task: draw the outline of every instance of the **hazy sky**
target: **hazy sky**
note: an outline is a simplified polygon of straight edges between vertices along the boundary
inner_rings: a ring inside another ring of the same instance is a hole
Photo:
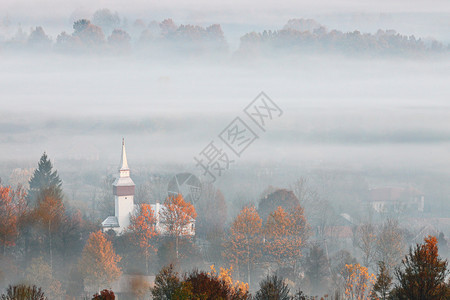
[[[273,1],[238,0],[222,1],[199,0],[193,1],[161,1],[155,0],[143,1],[133,0],[129,1],[113,0],[106,1],[100,0],[56,1],[46,0],[42,1],[16,0],[3,0],[0,5],[0,9],[5,10],[11,13],[21,13],[26,15],[43,16],[63,14],[71,13],[74,9],[96,9],[104,7],[128,13],[136,13],[140,12],[143,14],[156,10],[185,11],[189,13],[202,12],[221,12],[238,14],[242,12],[255,12],[262,11],[271,12],[272,16],[274,11],[297,13],[302,12],[336,13],[347,12],[373,12],[377,13],[396,12],[449,12],[450,8],[447,0],[399,0],[395,1],[385,0],[374,1],[368,0],[361,1],[361,0],[332,1],[328,0],[306,1],[302,0],[298,1],[291,0]]]

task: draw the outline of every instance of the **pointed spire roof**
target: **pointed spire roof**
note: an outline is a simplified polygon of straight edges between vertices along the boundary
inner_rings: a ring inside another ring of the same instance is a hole
[[[124,139],[123,137],[122,144],[122,152],[120,166],[120,170],[127,170],[129,169],[127,159],[125,145]]]

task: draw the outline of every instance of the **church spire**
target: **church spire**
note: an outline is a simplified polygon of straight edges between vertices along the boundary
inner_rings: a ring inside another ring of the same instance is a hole
[[[120,166],[120,170],[129,170],[128,164],[127,161],[125,146],[124,137],[122,140],[122,152]]]

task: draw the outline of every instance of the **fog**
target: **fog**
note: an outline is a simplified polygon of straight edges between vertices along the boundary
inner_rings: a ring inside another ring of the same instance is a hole
[[[397,253],[406,254],[407,247],[419,242],[429,233],[438,235],[441,243],[450,235],[449,209],[450,151],[450,8],[445,1],[379,1],[375,4],[368,1],[284,1],[280,3],[176,1],[170,3],[131,1],[79,1],[68,3],[13,1],[0,2],[0,185],[27,186],[41,156],[45,151],[62,180],[62,198],[68,219],[80,216],[73,247],[67,246],[63,230],[52,236],[50,227],[17,234],[18,244],[5,244],[0,259],[0,266],[5,266],[8,255],[20,265],[10,279],[0,271],[0,294],[6,284],[24,281],[34,248],[46,262],[55,239],[55,268],[51,262],[50,276],[62,275],[62,290],[75,297],[88,291],[76,266],[88,238],[101,227],[101,221],[115,212],[111,178],[116,177],[124,137],[131,175],[136,185],[135,204],[165,202],[168,181],[177,173],[188,172],[195,174],[203,183],[202,195],[195,207],[198,212],[198,233],[187,243],[185,257],[174,260],[183,273],[193,268],[206,269],[213,263],[227,267],[233,264],[226,256],[225,241],[230,238],[230,227],[244,208],[254,205],[261,214],[266,201],[279,191],[293,195],[305,210],[305,217],[311,226],[311,237],[306,237],[292,273],[271,261],[239,268],[232,273],[242,281],[252,278],[249,291],[256,292],[258,280],[275,270],[312,295],[332,293],[337,289],[331,283],[342,270],[332,269],[344,251],[362,264],[364,254],[357,244],[357,232],[365,222],[375,225],[379,237],[386,226],[396,227],[405,243]],[[119,266],[125,274],[156,274],[170,259],[172,243],[161,236],[146,267],[139,260],[138,250],[124,242],[127,235],[107,236],[123,259]],[[405,189],[424,197],[425,207],[383,212],[372,207],[372,189]],[[212,186],[207,183],[194,159],[213,140],[234,160]],[[232,153],[218,137],[236,117],[240,117],[258,136],[239,156]],[[318,244],[326,249],[328,282],[319,290],[314,283],[304,281],[307,268],[304,258]],[[260,129],[243,111],[263,91],[282,111]],[[347,226],[353,237],[342,238],[335,231]],[[95,11],[105,8],[111,10],[95,20]],[[366,266],[374,274],[378,270],[374,260]],[[69,288],[72,276],[81,282],[76,288]],[[447,243],[442,245],[442,257],[449,257]],[[28,247],[28,236],[36,242]],[[75,275],[62,271],[69,267]],[[30,211],[37,208],[28,203]]]
[[[260,91],[265,91],[285,112],[243,157],[241,162],[262,160],[273,163],[329,163],[371,166],[382,164],[389,167],[402,166],[447,169],[446,158],[450,134],[447,122],[449,115],[449,60],[353,59],[347,57],[311,56],[301,58],[294,62],[260,60],[247,67],[236,64],[192,62],[162,63],[133,58],[67,57],[59,55],[38,57],[24,55],[20,58],[9,56],[3,58],[1,63],[2,117],[2,141],[1,156],[3,160],[18,159],[31,160],[45,150],[52,153],[55,159],[93,157],[114,162],[117,155],[117,141],[126,136],[132,161],[190,163],[193,156],[231,122]]]

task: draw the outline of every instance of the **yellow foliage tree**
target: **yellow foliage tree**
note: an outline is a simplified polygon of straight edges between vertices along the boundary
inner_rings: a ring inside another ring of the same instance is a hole
[[[373,273],[369,275],[368,269],[358,264],[347,264],[343,270],[343,274],[345,282],[345,298],[353,300],[366,300],[370,299],[372,288],[376,281],[376,277]]]
[[[14,197],[14,190],[10,187],[4,187],[0,186],[0,242],[3,247],[3,254],[5,254],[7,246],[14,246],[15,242],[18,232],[17,225],[18,219],[15,206],[13,201]]]
[[[250,285],[250,271],[251,267],[256,260],[261,257],[261,245],[262,241],[261,237],[262,229],[262,221],[254,206],[250,207],[244,207],[234,221],[231,227],[229,240],[225,244],[226,249],[225,251],[225,255],[231,263],[239,267],[242,264],[246,265],[247,269],[247,281]]]
[[[131,233],[131,238],[134,243],[141,248],[144,254],[145,258],[146,266],[146,271],[148,275],[148,263],[151,252],[155,250],[153,241],[156,235],[157,237],[156,224],[156,219],[153,211],[150,205],[144,203],[140,205],[140,209],[139,214],[131,217],[129,229]]]
[[[264,248],[268,256],[272,259],[280,266],[291,265],[295,265],[296,260],[301,256],[302,239],[301,237],[303,228],[297,224],[296,219],[289,214],[280,206],[268,216],[267,221],[264,228],[265,236]]]
[[[51,266],[41,257],[31,259],[31,264],[27,267],[26,272],[26,277],[29,283],[35,284],[43,289],[50,299],[59,299],[59,300],[64,298],[65,292],[62,288],[61,282],[53,278]]]
[[[165,226],[167,233],[171,236],[175,237],[176,256],[178,259],[178,253],[179,237],[189,235],[190,230],[189,226],[193,224],[197,215],[194,206],[190,203],[184,200],[181,194],[176,195],[178,196],[172,196],[168,197],[164,203],[164,208],[160,212],[160,219]]]
[[[223,280],[232,292],[232,294],[236,296],[239,299],[245,299],[245,297],[248,293],[249,289],[249,287],[248,283],[242,282],[237,280],[233,280],[232,275],[232,266],[228,269],[220,267],[220,271],[218,275],[214,265],[211,265],[210,268],[211,268],[210,275],[216,277],[220,280]]]
[[[47,230],[48,234],[50,266],[53,271],[53,248],[52,244],[53,240],[53,235],[59,228],[65,216],[65,210],[59,190],[53,187],[49,187],[41,191],[38,195],[37,201],[37,206],[34,211],[34,215],[37,220],[41,222],[43,227]]]
[[[100,287],[111,287],[111,283],[119,278],[122,272],[118,264],[121,259],[121,257],[115,253],[111,242],[107,240],[105,236],[101,231],[97,231],[90,234],[89,238],[82,252],[82,256],[79,263],[79,270],[83,276],[86,284],[97,288],[98,291]]]

